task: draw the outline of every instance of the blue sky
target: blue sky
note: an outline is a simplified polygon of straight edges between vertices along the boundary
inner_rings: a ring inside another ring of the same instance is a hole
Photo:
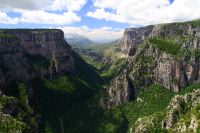
[[[152,24],[165,23],[181,21],[187,21],[195,19],[199,19],[200,15],[200,0],[122,0],[56,0],[36,0],[32,1],[24,0],[9,0],[0,0],[0,28],[59,28],[63,30],[66,35],[71,33],[74,34],[79,34],[87,37],[94,41],[98,41],[105,40],[110,41],[122,37],[123,32],[125,28],[132,27],[139,27]]]
[[[81,21],[72,23],[71,24],[67,24],[67,26],[77,26],[75,27],[83,26],[87,25],[88,26],[91,28],[100,28],[104,26],[108,27],[119,28],[124,28],[122,29],[129,27],[129,24],[123,23],[114,22],[112,21],[98,20],[94,18],[92,18],[86,15],[87,13],[87,12],[91,11],[95,9],[93,6],[93,2],[92,0],[88,0],[87,2],[77,13],[78,16],[81,16]],[[54,24],[56,25],[42,24],[38,24],[24,23],[21,23],[17,24],[1,24],[0,27],[3,28],[32,28],[55,27],[58,25]],[[13,18],[16,17],[20,17],[20,13],[14,12],[8,12],[7,15]],[[61,14],[65,11],[53,11],[53,13]]]

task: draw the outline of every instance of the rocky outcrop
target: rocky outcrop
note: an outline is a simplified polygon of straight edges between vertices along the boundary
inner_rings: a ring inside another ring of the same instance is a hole
[[[75,70],[74,61],[72,54],[71,47],[67,43],[64,38],[64,34],[61,30],[53,29],[43,29],[39,30],[25,29],[14,29],[12,30],[0,30],[0,65],[1,63],[0,70],[0,83],[1,85],[9,81],[16,80],[28,80],[41,75],[56,73],[66,72],[70,72],[74,73]]]
[[[116,105],[118,105],[124,103],[126,101],[128,101],[131,94],[130,95],[130,90],[132,89],[128,82],[129,81],[125,78],[127,78],[125,74],[121,75],[117,77],[116,78],[116,79],[111,82],[112,86],[110,86],[110,90],[109,88],[106,93],[110,96],[106,102],[108,103],[107,107],[110,108]]]
[[[186,112],[190,110],[192,108],[196,106],[200,103],[200,89],[197,90],[191,93],[185,94],[187,95],[181,96],[179,95],[174,97],[171,101],[168,107],[168,112],[166,118],[167,119],[163,122],[164,124],[163,128],[169,129],[173,127],[179,120],[181,116],[182,115],[186,114]],[[191,115],[191,124],[195,123],[196,119],[200,119],[198,118],[196,118],[196,116],[192,114]],[[193,125],[191,125],[188,127],[187,128],[191,127],[195,128],[192,130],[195,132],[197,130],[198,124],[196,122],[197,126]],[[181,132],[182,129],[178,127],[180,127],[180,125],[173,130],[178,130],[176,131]]]
[[[106,98],[107,97],[110,97],[111,101],[107,100],[109,106],[114,100],[117,106],[118,105],[130,100],[130,92],[135,92],[136,96],[138,91],[152,83],[162,85],[167,88],[173,91],[178,92],[184,87],[190,84],[195,83],[200,81],[200,64],[199,62],[200,58],[199,54],[200,48],[200,20],[196,21],[181,23],[177,23],[149,26],[141,28],[132,28],[128,29],[124,32],[124,36],[120,42],[120,46],[122,51],[127,52],[127,59],[126,68],[118,76],[114,77],[107,89],[108,89]],[[128,82],[127,79],[129,79],[129,84],[131,84],[134,90],[125,89],[120,95],[121,90],[121,86],[128,86]],[[124,73],[127,77],[120,81],[122,82],[117,82],[120,77],[124,77]],[[119,102],[118,99],[127,99]],[[120,98],[121,95],[125,97]],[[109,92],[116,92],[114,93],[108,93]],[[124,93],[128,95],[123,95]]]
[[[123,37],[120,41],[119,43],[120,47],[123,52],[131,54],[135,54],[136,51],[135,51],[138,45],[144,41],[151,33],[154,27],[155,26],[151,25],[150,26],[138,28],[129,28],[124,31],[124,33]]]
[[[63,31],[55,29],[11,29],[13,30],[6,29],[2,29],[0,32],[0,132],[25,132],[36,133],[40,132],[40,126],[42,122],[38,108],[38,102],[34,90],[31,85],[29,80],[42,76],[47,76],[51,77],[54,75],[65,73],[75,73],[75,64],[74,60],[73,53],[69,44],[65,40]]]
[[[177,95],[173,98],[172,99],[167,108],[167,109],[161,112],[158,112],[150,116],[142,117],[144,118],[139,118],[135,123],[134,129],[134,133],[144,133],[153,131],[156,132],[179,132],[177,133],[184,132],[188,132],[195,133],[200,130],[198,129],[200,128],[199,121],[200,123],[199,115],[200,107],[199,109],[200,101],[200,89],[196,90],[195,89],[192,93],[188,93],[184,95]],[[133,128],[130,129],[133,131]]]

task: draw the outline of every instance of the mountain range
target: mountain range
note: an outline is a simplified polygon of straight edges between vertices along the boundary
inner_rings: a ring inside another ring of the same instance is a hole
[[[88,38],[77,34],[68,34],[64,36],[66,37],[65,38],[70,45],[82,46],[89,45],[94,45],[99,43],[92,41]]]
[[[163,132],[168,133],[179,132],[183,132],[187,133],[192,132],[196,133],[200,132],[200,19],[188,22],[161,24],[148,26],[137,28],[129,28],[125,29],[122,39],[103,45],[91,45],[93,42],[87,38],[73,34],[65,36],[62,30],[56,29],[0,29],[0,132],[5,133],[109,133],[158,133]],[[71,45],[84,45],[84,47],[71,47]]]

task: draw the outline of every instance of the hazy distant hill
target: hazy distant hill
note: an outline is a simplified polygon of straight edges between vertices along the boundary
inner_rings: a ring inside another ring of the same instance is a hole
[[[88,45],[97,44],[97,43],[92,41],[88,38],[77,34],[67,34],[65,37],[66,40],[69,44],[74,45],[81,46],[84,45],[82,46]]]

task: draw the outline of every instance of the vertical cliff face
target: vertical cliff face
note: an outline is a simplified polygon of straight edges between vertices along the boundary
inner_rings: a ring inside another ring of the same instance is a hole
[[[151,33],[154,27],[155,26],[151,25],[150,26],[138,28],[129,28],[124,31],[124,33],[123,37],[120,41],[119,46],[120,44],[121,51],[126,52],[124,53],[129,54],[134,55],[136,51],[136,49],[140,43],[144,41]]]
[[[143,28],[133,29],[127,29],[124,34],[124,36],[120,43],[120,45],[123,51],[127,52],[127,64],[125,70],[118,75],[118,76],[114,78],[108,88],[108,92],[114,92],[128,93],[121,99],[130,99],[130,95],[137,95],[137,92],[150,84],[159,84],[173,91],[178,92],[184,87],[190,84],[195,83],[200,81],[200,58],[199,54],[200,50],[200,27],[199,29],[200,21],[192,21],[193,22],[167,24],[152,26],[148,26]],[[120,94],[116,93],[107,93],[108,97],[111,97],[111,101],[108,100],[108,103],[112,103],[114,105],[118,105],[127,101],[122,100],[122,102],[118,102]],[[130,91],[130,87],[124,91],[122,91],[121,86],[130,86],[131,85],[134,90]],[[127,78],[123,78],[122,82],[117,82],[120,78],[124,77],[125,74]],[[130,79],[129,83],[127,79]],[[128,85],[124,85],[125,82]],[[129,94],[130,92],[135,94]]]
[[[9,35],[1,35],[0,40],[0,65],[1,63],[0,70],[0,83],[1,85],[7,81],[9,80],[13,80],[17,79],[21,80],[27,78],[28,74],[28,72],[26,68],[28,68],[28,65],[27,60],[24,56],[24,52],[21,46],[20,45],[20,41],[15,36]]]
[[[34,78],[34,77],[46,74],[65,72],[70,72],[74,73],[74,60],[72,54],[71,48],[64,39],[64,33],[60,30],[43,29],[39,30],[19,29],[15,29],[13,30],[0,30],[0,60],[1,64],[0,69],[0,83],[5,83],[6,81],[17,80],[26,80]]]
[[[51,76],[52,75],[68,72],[71,73],[75,73],[75,64],[74,59],[71,48],[65,40],[64,38],[64,34],[61,30],[53,29],[42,29],[38,30],[26,29],[14,29],[10,30],[6,29],[2,29],[0,32],[0,118],[3,120],[0,123],[2,125],[0,130],[4,132],[40,132],[40,125],[42,125],[41,116],[39,109],[35,109],[39,106],[36,92],[33,88],[30,80],[45,75]]]
[[[200,90],[198,89],[190,93],[188,93],[184,95],[177,95],[172,98],[167,108],[161,112],[157,112],[149,116],[147,116],[140,118],[135,122],[134,126],[134,130],[129,132],[139,133],[154,132],[175,132],[179,133],[186,132],[190,132],[194,133],[199,132],[199,118],[200,96]]]

